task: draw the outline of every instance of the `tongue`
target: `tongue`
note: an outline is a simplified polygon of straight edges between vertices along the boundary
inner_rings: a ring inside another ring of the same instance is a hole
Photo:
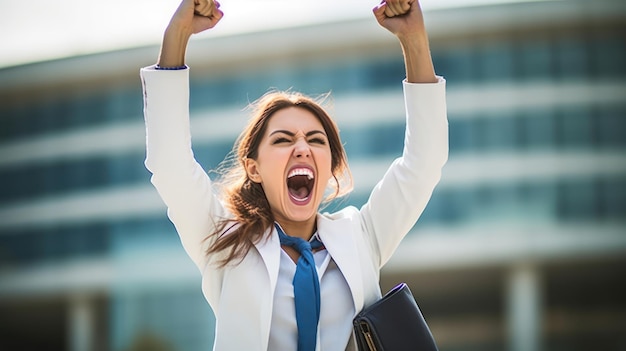
[[[290,189],[290,192],[296,199],[301,200],[305,199],[309,194],[309,191],[307,187],[301,187],[297,189]]]

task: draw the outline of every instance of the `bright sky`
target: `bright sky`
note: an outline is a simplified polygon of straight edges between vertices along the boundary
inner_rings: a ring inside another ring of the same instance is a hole
[[[0,68],[32,62],[143,45],[159,43],[164,29],[171,15],[181,0],[34,0],[30,1],[12,0],[0,0]],[[380,0],[221,0],[225,17],[215,29],[204,35],[219,35],[341,19],[362,18],[371,15],[371,9]],[[426,10],[442,7],[525,1],[521,0],[421,0],[422,7]]]

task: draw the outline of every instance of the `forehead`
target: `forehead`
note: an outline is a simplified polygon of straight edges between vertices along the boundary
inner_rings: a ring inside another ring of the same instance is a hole
[[[310,111],[306,109],[298,107],[289,107],[280,110],[274,113],[268,122],[266,134],[272,133],[273,131],[280,130],[284,130],[292,132],[302,131],[305,133],[314,130],[324,131],[323,125],[316,116]]]

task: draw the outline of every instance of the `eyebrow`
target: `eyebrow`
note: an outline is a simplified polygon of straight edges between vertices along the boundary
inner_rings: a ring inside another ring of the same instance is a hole
[[[277,130],[270,133],[269,137],[275,134],[282,133],[292,137],[296,134],[292,132],[287,130]],[[327,135],[322,131],[320,130],[313,130],[308,132],[304,135],[307,137],[309,137],[316,134],[321,134],[325,136]]]

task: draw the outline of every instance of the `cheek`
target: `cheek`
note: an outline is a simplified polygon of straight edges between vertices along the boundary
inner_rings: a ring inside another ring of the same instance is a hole
[[[332,176],[332,156],[330,153],[330,151],[326,151],[319,155],[318,160],[318,171],[320,174],[320,176],[324,178],[324,186]]]
[[[289,157],[288,153],[280,150],[265,150],[259,149],[259,155],[257,161],[259,165],[260,172],[265,176],[270,176],[270,178],[273,178],[284,169],[284,166],[287,162]]]

